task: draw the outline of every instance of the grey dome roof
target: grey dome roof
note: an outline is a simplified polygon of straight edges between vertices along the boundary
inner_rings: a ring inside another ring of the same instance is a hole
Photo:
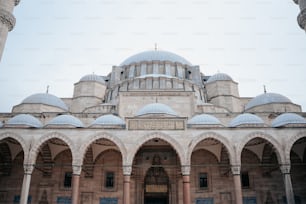
[[[274,93],[266,93],[259,95],[254,98],[251,100],[249,102],[246,106],[245,108],[246,110],[257,106],[273,103],[292,103],[290,99],[280,94]]]
[[[100,76],[94,74],[91,74],[83,76],[80,80],[80,82],[85,82],[87,81],[96,82],[100,83],[105,84],[105,80]]]
[[[42,127],[42,123],[36,118],[33,116],[29,114],[19,114],[8,120],[7,125],[8,126],[27,126],[36,128],[40,128]]]
[[[63,126],[65,125],[77,127],[84,127],[83,123],[77,118],[73,116],[69,115],[61,115],[59,116],[58,116],[49,121],[46,125],[46,126],[50,125],[55,126]]]
[[[224,73],[218,73],[216,74],[215,74],[209,77],[207,81],[207,83],[209,83],[217,81],[233,81],[233,79],[228,75]]]
[[[293,113],[283,113],[274,119],[272,123],[272,127],[279,127],[292,124],[296,124],[298,125],[302,124],[306,125],[306,120],[301,116],[297,114]]]
[[[121,66],[144,61],[169,61],[174,63],[177,62],[183,64],[191,65],[191,63],[182,57],[174,53],[166,51],[157,50],[153,50],[151,51],[147,51],[141,52],[137,54],[133,55],[125,60],[121,63]]]
[[[37,93],[39,94],[34,94],[26,98],[22,101],[22,104],[43,104],[60,108],[66,111],[68,110],[68,108],[64,102],[59,98],[51,94],[45,93]]]
[[[164,104],[158,103],[154,103],[146,105],[137,112],[136,116],[139,116],[149,114],[166,114],[171,115],[178,116],[178,114],[168,106]]]
[[[248,113],[244,113],[237,116],[230,122],[229,126],[232,127],[237,127],[243,125],[247,125],[245,126],[252,125],[250,126],[256,125],[254,126],[260,125],[264,125],[264,121],[259,117],[253,114]]]
[[[215,117],[211,115],[205,114],[199,114],[201,115],[197,115],[193,117],[189,120],[188,120],[187,124],[190,125],[222,125],[220,121]]]
[[[97,126],[97,125],[101,126],[106,125],[106,126],[111,125],[125,125],[125,121],[119,117],[111,114],[106,114],[108,115],[104,115],[97,118],[91,125],[92,126]]]

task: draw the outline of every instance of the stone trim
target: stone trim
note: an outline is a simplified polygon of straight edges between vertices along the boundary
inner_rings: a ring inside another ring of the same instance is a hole
[[[299,14],[297,18],[298,23],[301,28],[304,29],[305,29],[306,25],[306,8],[302,10]]]
[[[27,158],[28,152],[27,142],[24,140],[22,136],[9,132],[4,132],[6,133],[0,134],[0,141],[5,139],[7,138],[11,138],[17,141],[20,145],[21,146],[24,153],[24,161]]]
[[[0,9],[0,19],[1,23],[2,23],[7,26],[9,31],[13,30],[14,26],[15,26],[16,20],[14,16],[9,12],[1,8]]]

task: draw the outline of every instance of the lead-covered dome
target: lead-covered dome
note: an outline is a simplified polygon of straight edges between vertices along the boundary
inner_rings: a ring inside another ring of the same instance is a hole
[[[283,113],[274,119],[272,123],[272,127],[281,127],[289,125],[290,126],[301,126],[301,125],[305,126],[306,124],[306,120],[301,116],[297,114],[293,113]]]
[[[107,114],[99,117],[91,124],[91,127],[100,127],[115,126],[119,126],[124,127],[125,125],[125,121],[119,117],[111,114]]]
[[[146,105],[137,112],[136,116],[140,116],[150,114],[165,114],[169,115],[178,116],[178,115],[173,109],[168,106],[164,104],[158,103],[154,103]]]
[[[133,63],[137,63],[145,61],[169,61],[175,63],[179,63],[189,65],[191,66],[191,63],[184,58],[174,53],[166,51],[156,50],[152,50],[154,51],[147,51],[141,52],[137,54],[133,55],[125,60],[121,63],[121,66],[126,65],[128,65]]]
[[[50,126],[61,126],[59,127],[66,126],[75,127],[79,128],[84,127],[83,123],[77,118],[71,115],[61,115],[59,116],[58,116],[49,121],[46,125],[47,127]]]
[[[241,126],[246,127],[260,126],[264,126],[264,121],[259,117],[253,114],[248,113],[244,113],[237,116],[230,122],[229,127],[237,127]]]
[[[215,117],[211,115],[205,114],[199,114],[201,115],[197,115],[188,120],[187,125],[190,127],[196,125],[213,126],[220,126],[222,125],[220,121]]]
[[[245,107],[246,110],[250,109],[257,106],[274,103],[292,103],[290,99],[280,94],[274,93],[266,93],[259,95],[254,98],[251,100],[249,102]]]
[[[64,102],[59,98],[58,97],[48,93],[37,93],[39,94],[34,94],[26,98],[22,101],[22,104],[43,104],[56,107],[62,109],[66,111],[68,111],[68,108]]]
[[[42,127],[42,123],[36,118],[33,116],[29,114],[19,114],[8,120],[8,123],[7,121],[6,126],[10,127],[19,126],[23,126],[36,128],[40,128]]]
[[[97,82],[103,84],[105,84],[105,80],[100,76],[94,74],[91,74],[83,76],[80,80],[80,82]]]
[[[215,82],[216,81],[233,81],[233,80],[228,74],[222,73],[218,73],[214,75],[213,75],[208,78],[207,83]]]

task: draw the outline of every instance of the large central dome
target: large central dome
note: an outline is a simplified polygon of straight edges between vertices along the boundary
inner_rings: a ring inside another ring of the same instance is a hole
[[[130,57],[125,60],[121,63],[121,66],[144,61],[169,61],[175,63],[177,62],[178,63],[190,65],[192,64],[184,58],[174,53],[166,51],[157,50],[153,50],[151,51],[147,51],[141,52]]]

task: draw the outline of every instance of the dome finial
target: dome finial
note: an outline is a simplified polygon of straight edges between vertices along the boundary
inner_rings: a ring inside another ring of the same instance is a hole
[[[265,95],[267,93],[266,86],[267,85],[263,85]]]
[[[51,86],[47,85],[46,92],[48,95],[49,91],[49,87]]]
[[[155,43],[155,51],[157,51],[157,43]]]

